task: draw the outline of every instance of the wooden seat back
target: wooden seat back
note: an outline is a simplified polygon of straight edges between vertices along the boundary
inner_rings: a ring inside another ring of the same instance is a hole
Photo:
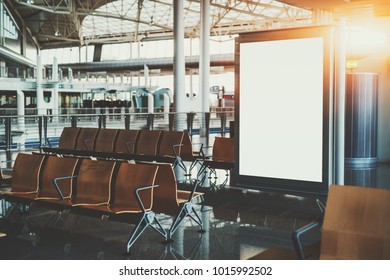
[[[136,153],[137,155],[156,156],[158,151],[158,146],[160,138],[160,137],[162,133],[161,131],[156,131],[142,130],[138,133],[141,135],[139,135],[136,147]]]
[[[41,182],[41,188],[39,193],[39,197],[52,198],[61,198],[57,191],[54,184],[54,179],[59,177],[72,176],[76,175],[77,169],[78,158],[68,157],[47,156],[44,163]],[[69,198],[71,195],[74,180],[70,179],[64,180],[58,180],[57,183],[59,187],[64,198]]]
[[[131,209],[137,208],[141,209],[135,195],[135,190],[140,187],[150,186],[155,184],[155,177],[159,166],[142,164],[133,164],[125,162],[120,163],[114,180],[114,184],[112,190],[112,198],[109,205],[114,205],[118,209],[124,209],[128,208]],[[153,187],[152,189],[143,190],[139,194],[146,210],[151,210],[153,203]]]
[[[158,166],[158,169],[155,180],[155,184],[160,186],[154,190],[154,195],[153,210],[157,213],[164,213],[168,214],[177,212],[179,207],[177,192],[177,188],[176,177],[173,169],[171,165],[167,163],[145,163],[145,165],[149,165]]]
[[[94,151],[99,152],[104,152],[109,153],[114,151],[115,142],[119,131],[118,129],[100,129],[98,134],[97,134],[95,142]]]
[[[167,157],[165,156],[171,157],[175,157],[175,153],[180,156],[182,142],[184,136],[184,132],[176,131],[166,131],[162,133],[159,145],[158,152],[158,156]],[[175,149],[175,152],[174,151],[173,149]]]
[[[65,127],[64,127],[59,140],[59,148],[66,149],[75,149],[78,135],[79,135],[80,129],[81,128]]]
[[[187,132],[184,132],[183,136],[181,149],[180,151],[180,155],[183,160],[192,160],[194,156],[193,148],[192,143],[190,136]]]
[[[321,251],[320,259],[390,259],[390,190],[369,188],[350,186],[340,186],[332,185],[329,190],[322,230]]]
[[[14,165],[13,172],[12,184],[11,186],[12,192],[38,192],[39,188],[39,182],[41,170],[45,155],[37,154],[29,154],[19,153],[16,158]]]
[[[229,138],[215,137],[212,154],[212,160],[215,161],[221,162],[234,163],[234,138]]]
[[[97,135],[99,131],[99,128],[81,128],[77,138],[75,149],[85,151],[85,150],[89,151],[93,151],[94,150],[95,140]]]
[[[114,152],[117,153],[127,153],[134,154],[137,140],[139,134],[139,130],[119,130],[116,140],[114,148]]]
[[[89,159],[83,159],[81,165],[79,169],[79,173],[77,178],[76,193],[72,193],[72,198],[75,203],[81,203],[99,204],[108,203],[110,200],[110,195],[112,179],[113,174],[116,162],[110,161],[106,161],[102,160],[96,161]]]

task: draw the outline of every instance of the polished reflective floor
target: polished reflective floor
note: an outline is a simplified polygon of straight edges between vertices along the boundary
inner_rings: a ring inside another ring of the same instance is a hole
[[[25,213],[21,213],[17,208],[5,201],[0,200],[0,259],[66,259],[112,259],[116,260],[125,259],[153,260],[160,259],[187,259],[218,260],[231,259],[236,260],[247,259],[271,247],[292,249],[291,234],[294,230],[310,222],[321,214],[317,199],[324,202],[324,197],[304,197],[238,189],[229,186],[217,190],[206,187],[201,190],[205,192],[205,198],[196,205],[205,226],[205,233],[200,233],[198,225],[188,219],[175,233],[173,243],[164,244],[161,236],[149,228],[144,233],[132,247],[129,254],[125,254],[126,243],[135,225],[124,222],[115,222],[73,213],[65,213],[58,218],[56,211],[45,208],[40,205],[32,205]],[[390,166],[381,164],[378,168],[367,170],[346,170],[346,184],[351,184],[372,187],[388,188],[390,180]],[[168,229],[174,217],[160,214],[158,216],[164,227]],[[308,235],[304,241],[308,243],[320,239],[320,230],[315,230]],[[221,174],[221,181],[225,174]]]

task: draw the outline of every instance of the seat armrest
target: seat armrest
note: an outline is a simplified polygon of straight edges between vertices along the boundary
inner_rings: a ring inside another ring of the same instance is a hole
[[[75,175],[71,176],[58,177],[53,179],[53,184],[56,189],[57,193],[58,193],[60,198],[63,199],[64,199],[64,196],[60,188],[59,187],[57,182],[61,180],[63,180],[77,178],[77,176]]]
[[[180,149],[178,153],[177,149],[178,149],[182,146],[184,145],[182,144],[176,144],[172,146],[172,149],[175,156],[176,157],[180,156]]]
[[[84,139],[83,142],[85,147],[88,152],[89,150],[87,143],[87,142],[91,142],[94,140],[90,139]]]
[[[142,190],[152,189],[156,187],[158,187],[158,185],[149,185],[151,186],[147,186],[139,187],[136,189],[134,191],[137,201],[143,213],[147,212],[144,206],[143,202],[139,194],[139,192],[144,191]]]
[[[314,221],[298,229],[292,233],[292,239],[294,248],[297,255],[297,258],[303,260],[305,259],[305,257],[301,241],[301,237],[307,232],[317,227],[322,225],[323,215],[322,215]]]
[[[193,179],[177,181],[177,183],[190,183],[192,185],[191,190],[191,192],[189,198],[188,197],[188,202],[192,201],[193,198],[196,192],[199,185],[199,180],[197,179],[191,178]]]
[[[128,141],[130,142],[126,142],[125,144],[127,152],[131,154],[129,149],[129,145],[132,144],[134,145],[136,142],[132,141]]]

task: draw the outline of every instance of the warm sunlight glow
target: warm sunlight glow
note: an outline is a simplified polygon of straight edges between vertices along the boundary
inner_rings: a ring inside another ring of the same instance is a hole
[[[364,57],[386,46],[387,38],[386,34],[381,30],[377,28],[372,27],[358,26],[350,26],[348,31],[347,46],[347,53],[349,57],[360,57],[358,58]]]

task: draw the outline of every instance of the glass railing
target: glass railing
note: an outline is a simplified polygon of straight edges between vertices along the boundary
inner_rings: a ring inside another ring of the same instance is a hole
[[[0,67],[0,78],[9,78],[28,79],[34,79],[36,76],[36,69],[31,67]]]
[[[135,113],[123,111],[118,112],[107,110],[97,113],[97,109],[78,109],[68,108],[66,114],[53,115],[49,113],[44,115],[28,114],[22,116],[18,115],[3,114],[0,118],[0,151],[14,151],[35,150],[42,146],[57,146],[59,141],[60,136],[64,127],[91,127],[121,129],[136,129],[188,131],[191,136],[199,135],[206,139],[211,135],[219,135],[224,136],[229,134],[231,123],[234,119],[234,112],[230,109],[209,112],[169,113]]]

